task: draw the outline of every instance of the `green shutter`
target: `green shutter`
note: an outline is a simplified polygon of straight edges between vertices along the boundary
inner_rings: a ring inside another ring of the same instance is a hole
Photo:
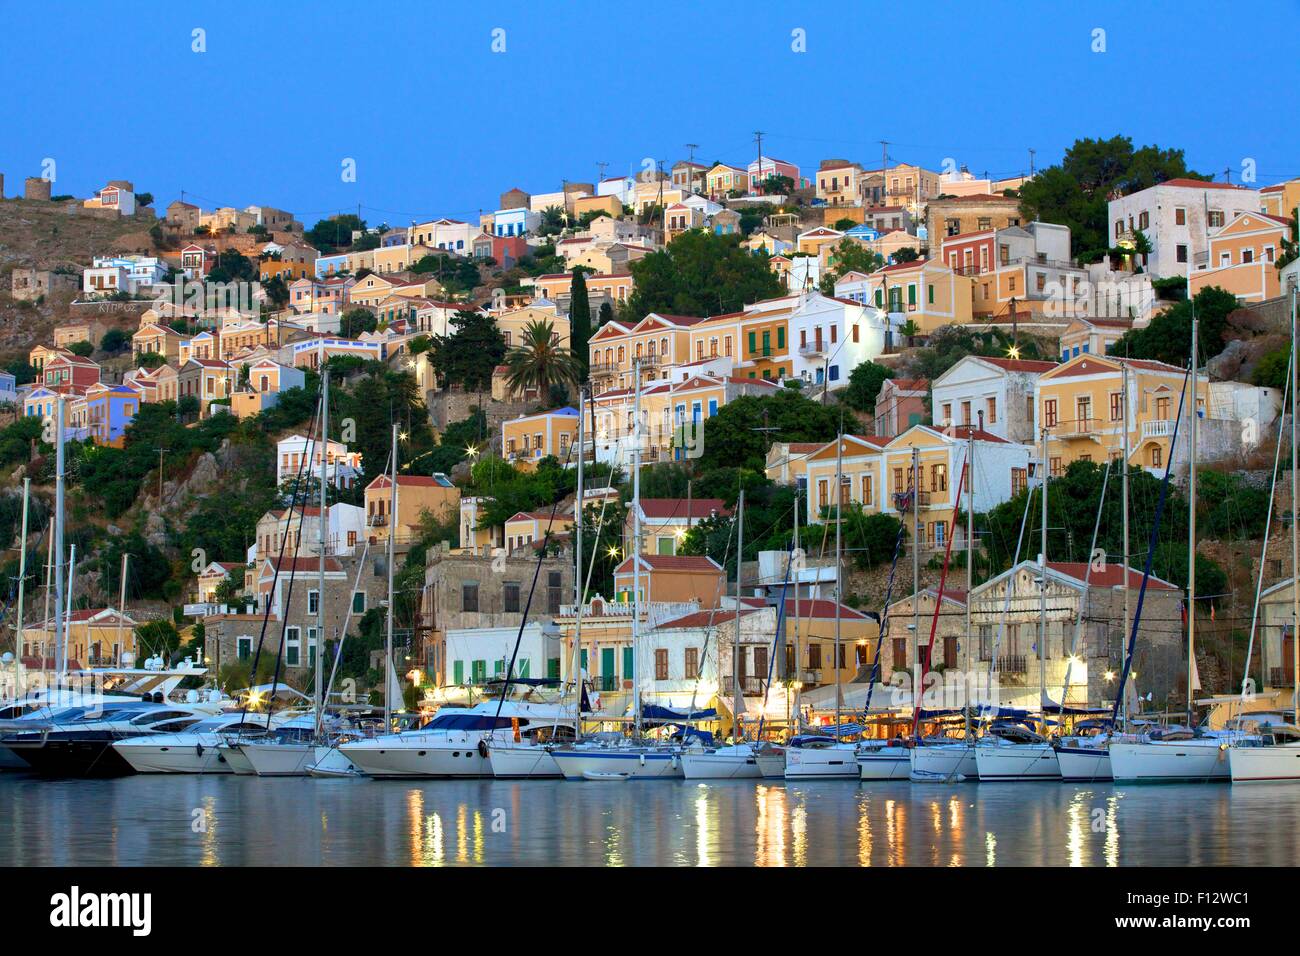
[[[916,303],[916,287],[914,284],[910,284],[907,288],[907,301],[910,306],[914,306]]]
[[[530,677],[530,659],[524,658],[519,664],[517,677],[522,678],[526,678]]]
[[[752,331],[748,333],[748,338],[749,352],[752,354],[757,351],[756,344],[756,333]]]
[[[580,667],[585,672],[588,668],[588,653],[587,649],[582,649],[580,653]]]
[[[505,676],[506,663],[505,659],[498,659],[494,662],[494,666],[493,670],[494,676],[499,678]]]
[[[623,650],[623,675],[625,679],[632,679],[634,662],[632,647],[625,647]]]
[[[453,666],[453,683],[456,685],[463,685],[464,681],[464,662],[461,660],[455,660]]]
[[[934,301],[934,285],[929,283],[928,288],[928,303],[933,305]]]
[[[785,345],[785,327],[777,327],[777,349],[784,349]]]
[[[547,677],[550,679],[558,679],[560,676],[560,658],[548,658],[547,663]]]
[[[877,307],[883,307],[883,292],[881,288],[877,288],[875,291],[875,301]]]
[[[472,675],[472,682],[476,684],[482,684],[486,679],[486,660],[473,660],[471,665]]]

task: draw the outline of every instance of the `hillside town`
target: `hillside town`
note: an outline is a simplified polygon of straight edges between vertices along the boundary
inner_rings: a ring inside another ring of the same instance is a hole
[[[1061,703],[1107,707],[1127,635],[1096,609],[1141,580],[1159,480],[1188,481],[1189,449],[1176,432],[1194,406],[1216,537],[1196,575],[1240,596],[1203,601],[1202,686],[1230,693],[1232,631],[1214,627],[1225,601],[1244,601],[1266,509],[1225,509],[1258,494],[1283,430],[1300,178],[1264,187],[1219,180],[1186,169],[1179,151],[1081,140],[1074,150],[1108,149],[1126,171],[1098,185],[1060,166],[994,179],[965,169],[928,169],[922,157],[826,158],[814,168],[753,156],[698,162],[694,155],[631,175],[532,183],[523,168],[475,222],[446,217],[375,224],[349,212],[306,225],[293,212],[265,205],[207,208],[182,196],[162,202],[128,179],[108,179],[94,196],[53,196],[38,176],[0,207],[17,221],[89,222],[120,230],[84,259],[27,251],[10,241],[0,262],[6,341],[32,331],[0,371],[4,624],[26,669],[119,667],[151,657],[200,660],[227,691],[274,679],[308,692],[319,657],[332,661],[363,695],[385,693],[385,636],[391,641],[404,708],[430,712],[490,695],[494,680],[531,678],[573,682],[575,663],[605,712],[710,707],[729,718],[755,712],[791,728],[837,721],[843,708],[886,707],[893,674],[914,672],[933,615],[924,667],[956,669],[963,657],[1000,678],[997,705],[1041,703],[1037,656]],[[1138,636],[1137,693],[1162,705],[1184,696],[1181,616],[1189,565],[1165,527]],[[1089,564],[1104,476],[1123,471],[1147,497],[1135,498],[1133,545],[1116,545],[1118,527],[1101,527],[1105,570]],[[1290,688],[1289,584],[1264,599],[1261,689]],[[1063,488],[1042,540],[1013,548],[1032,492]],[[1037,598],[1011,603],[1007,582],[1051,580],[1047,648],[1039,649]],[[69,555],[47,533],[58,501],[66,500]],[[1092,199],[1099,215],[1084,219],[1057,197],[1064,187]],[[1184,399],[1192,316],[1200,323],[1192,399]],[[949,553],[974,564],[941,582]],[[24,481],[33,517],[19,532]],[[68,602],[66,620],[55,621],[51,593]],[[919,633],[882,622],[926,619]]]

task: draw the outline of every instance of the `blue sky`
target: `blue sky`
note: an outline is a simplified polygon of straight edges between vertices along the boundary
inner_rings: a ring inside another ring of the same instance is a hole
[[[876,165],[885,138],[892,158],[940,169],[946,158],[996,176],[1027,171],[1031,146],[1040,167],[1056,161],[1075,137],[1126,134],[1136,143],[1183,147],[1193,168],[1240,181],[1243,161],[1254,159],[1258,186],[1300,175],[1300,130],[1278,90],[1295,85],[1297,3],[1088,3],[1077,10],[1049,4],[743,3],[437,3],[128,4],[110,9],[85,4],[12,2],[0,3],[0,86],[7,104],[0,160],[9,196],[50,157],[57,162],[56,193],[87,195],[110,178],[129,178],[161,207],[185,192],[202,206],[264,204],[289,209],[309,224],[336,211],[357,211],[372,224],[431,216],[474,217],[512,185],[534,193],[558,190],[563,179],[592,181],[602,160],[609,174],[637,170],[647,157],[672,163],[697,142],[696,159],[744,162],[754,157],[753,130],[765,130],[764,153],[798,163],[808,175],[822,158],[845,157]],[[342,162],[356,160],[356,182],[341,181]],[[195,28],[206,31],[206,53],[192,52]],[[505,53],[491,51],[496,28],[505,30]],[[793,52],[794,30],[805,30],[806,52]],[[1092,52],[1096,29],[1105,30],[1105,53]]]

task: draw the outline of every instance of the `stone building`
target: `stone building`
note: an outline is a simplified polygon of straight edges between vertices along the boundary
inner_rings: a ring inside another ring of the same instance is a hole
[[[568,552],[542,557],[539,571],[535,555],[508,556],[502,553],[483,555],[431,550],[427,556],[419,626],[424,643],[424,662],[427,672],[433,674],[446,672],[445,643],[447,630],[457,629],[519,627],[528,608],[528,620],[548,623],[560,615],[562,605],[572,604],[574,594],[574,571],[572,555]],[[536,574],[537,585],[530,608],[528,597]]]
[[[24,199],[33,200],[50,201],[51,197],[51,181],[43,177],[27,177],[24,182]]]
[[[12,274],[11,294],[16,300],[33,301],[58,290],[75,291],[79,285],[78,277],[48,270],[15,268]]]

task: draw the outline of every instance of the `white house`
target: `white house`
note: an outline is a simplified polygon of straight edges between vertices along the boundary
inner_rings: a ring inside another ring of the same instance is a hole
[[[623,205],[630,205],[636,183],[634,176],[624,176],[608,177],[600,182],[597,186],[597,196],[616,196]]]
[[[1151,246],[1146,272],[1157,278],[1186,276],[1191,268],[1205,265],[1208,261],[1210,234],[1218,230],[1240,212],[1261,212],[1261,200],[1259,191],[1232,184],[1178,178],[1111,200],[1108,204],[1109,240],[1112,247],[1131,243],[1136,232],[1144,233]]]
[[[450,251],[467,257],[472,254],[474,240],[482,233],[482,229],[477,225],[462,221],[446,218],[441,218],[433,221],[412,224],[407,231],[407,240],[409,245],[423,245],[433,248]]]
[[[750,317],[766,311],[780,312],[791,309],[788,319],[792,364],[791,377],[818,384],[828,380],[832,388],[846,385],[850,371],[859,364],[876,358],[886,351],[887,315],[875,307],[824,295],[815,290],[758,303],[747,310]],[[794,261],[814,262],[810,257]]]
[[[1051,362],[969,355],[963,358],[932,383],[932,418],[937,426],[982,424],[985,431],[1000,438],[1018,442],[1034,441],[1034,398],[1038,376],[1056,366]]]
[[[117,257],[94,257],[91,268],[83,270],[83,291],[92,294],[110,294],[121,291],[134,294],[146,288],[162,284],[168,273],[168,268],[158,257],[150,256],[132,255]]]
[[[490,679],[504,677],[518,639],[519,644],[512,676],[522,678],[559,677],[560,661],[563,651],[558,632],[553,635],[547,634],[539,621],[531,621],[525,625],[521,635],[518,627],[456,628],[446,630],[443,686],[480,685]]]
[[[493,215],[494,234],[503,237],[521,236],[535,233],[541,222],[541,213],[520,207],[506,210],[497,210]]]
[[[288,482],[293,482],[301,473],[304,479],[319,476],[321,461],[321,449],[314,439],[295,434],[277,442],[277,485],[282,487]],[[325,466],[326,478],[333,486],[349,489],[362,473],[362,453],[350,451],[344,443],[330,440],[324,443],[327,455]],[[310,456],[309,462],[304,466],[304,456]]]

